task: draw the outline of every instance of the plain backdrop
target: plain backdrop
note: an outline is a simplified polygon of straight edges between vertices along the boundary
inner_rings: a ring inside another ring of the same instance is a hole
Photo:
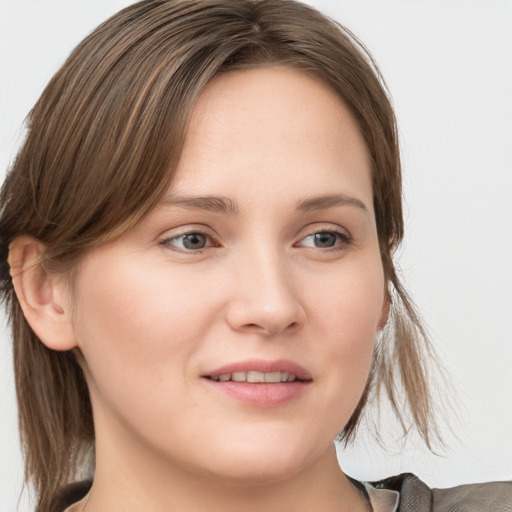
[[[339,454],[343,469],[356,478],[373,479],[412,470],[432,486],[448,486],[466,482],[512,478],[512,263],[512,2],[508,0],[321,0],[309,2],[346,25],[362,39],[378,61],[393,97],[399,122],[405,178],[407,237],[399,260],[404,278],[429,327],[436,346],[458,393],[458,409],[447,418],[456,435],[448,434],[448,448],[434,456],[413,439],[402,452],[400,443],[389,443],[387,453],[364,434],[355,447]],[[97,24],[131,2],[120,0],[0,0],[0,173],[4,173],[21,140],[23,120],[47,82],[75,45]],[[10,344],[3,316],[0,342],[0,512],[33,510],[26,495],[17,503],[22,484],[22,464],[18,445]]]

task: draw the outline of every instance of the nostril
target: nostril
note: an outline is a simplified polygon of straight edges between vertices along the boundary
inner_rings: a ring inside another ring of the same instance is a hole
[[[293,322],[289,324],[286,329],[288,331],[292,331],[294,332],[300,329],[300,322]]]
[[[267,335],[272,335],[282,331],[293,332],[300,328],[300,322],[291,322],[284,330],[276,328],[276,326],[266,326],[255,323],[249,323],[244,325],[243,328],[247,331],[252,331],[261,332]]]
[[[244,324],[243,328],[248,331],[264,331],[265,329],[261,326],[255,323]]]

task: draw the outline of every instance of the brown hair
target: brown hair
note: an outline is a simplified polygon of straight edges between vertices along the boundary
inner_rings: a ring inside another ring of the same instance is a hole
[[[42,263],[49,272],[69,271],[86,251],[114,238],[135,225],[154,206],[169,185],[181,153],[189,114],[203,89],[217,74],[230,70],[280,64],[293,66],[316,74],[344,99],[355,117],[371,157],[374,204],[382,262],[392,301],[390,322],[377,343],[372,369],[363,397],[339,439],[347,442],[353,438],[367,401],[384,389],[405,431],[412,421],[428,445],[436,431],[427,383],[428,339],[413,305],[401,285],[391,257],[403,236],[400,162],[395,118],[381,75],[368,52],[349,31],[305,4],[284,0],[145,0],[125,9],[101,25],[78,46],[50,82],[28,118],[28,135],[10,170],[1,193],[0,274],[2,294],[9,310],[13,336],[15,373],[21,437],[26,463],[26,479],[34,483],[38,498],[38,510],[45,511],[57,489],[74,478],[85,456],[93,452],[94,426],[87,386],[74,352],[54,352],[42,344],[26,322],[13,289],[8,263],[9,244],[20,234],[30,234],[46,246]],[[411,413],[404,415],[404,403]]]

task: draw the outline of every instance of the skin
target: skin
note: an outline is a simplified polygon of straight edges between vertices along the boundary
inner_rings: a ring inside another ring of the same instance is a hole
[[[57,349],[74,348],[80,353],[94,408],[97,445],[96,476],[86,511],[138,511],[367,510],[367,504],[338,467],[333,440],[356,408],[368,376],[376,335],[386,322],[387,302],[373,209],[369,157],[356,123],[339,97],[315,77],[283,66],[231,72],[218,77],[206,88],[193,112],[182,159],[166,199],[136,227],[112,243],[91,251],[80,263],[75,276],[74,298],[60,278],[27,276],[14,280],[25,310],[46,307],[46,323],[28,310],[27,317],[42,340]],[[222,365],[250,359],[265,360],[288,359],[306,368],[312,378],[302,396],[273,407],[258,407],[218,392],[201,376]],[[217,211],[179,202],[182,197],[218,196],[236,205],[237,212]],[[26,262],[42,249],[23,239],[11,251]],[[344,200],[310,202],[309,209],[296,210],[298,202],[333,195]],[[184,233],[200,233],[197,248],[186,249]],[[333,247],[317,246],[314,233],[327,233],[322,239]],[[61,321],[47,326],[51,316]]]

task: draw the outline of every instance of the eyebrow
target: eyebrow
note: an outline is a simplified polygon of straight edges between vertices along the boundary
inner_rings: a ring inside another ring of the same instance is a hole
[[[164,197],[160,204],[168,206],[179,206],[184,208],[237,215],[240,210],[237,202],[227,197],[213,196],[171,196]],[[353,206],[369,214],[369,211],[365,204],[359,199],[343,194],[327,194],[329,195],[316,196],[297,201],[296,210],[304,212],[323,210],[339,206]]]
[[[329,194],[327,195],[317,196],[304,199],[298,202],[296,208],[297,210],[306,212],[327,209],[338,206],[352,206],[360,209],[369,214],[369,211],[365,204],[360,200],[356,198],[342,194]]]
[[[236,202],[226,197],[210,196],[195,196],[191,197],[181,196],[170,196],[166,196],[160,203],[167,206],[180,206],[189,209],[201,210],[219,213],[226,213],[235,215],[239,213],[239,208]]]

